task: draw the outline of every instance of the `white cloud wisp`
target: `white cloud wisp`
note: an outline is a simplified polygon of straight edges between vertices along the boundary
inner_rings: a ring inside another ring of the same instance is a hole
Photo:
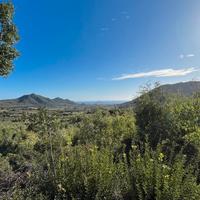
[[[194,72],[199,71],[200,71],[200,68],[199,68],[189,67],[191,68],[175,69],[170,69],[172,68],[167,69],[157,70],[148,72],[138,73],[128,74],[124,74],[118,77],[113,78],[112,80],[116,80],[114,81],[121,80],[132,79],[148,77],[172,77],[181,76],[185,76]]]
[[[191,58],[195,56],[194,54],[188,54],[186,55],[182,54],[178,57],[181,59],[187,58]]]

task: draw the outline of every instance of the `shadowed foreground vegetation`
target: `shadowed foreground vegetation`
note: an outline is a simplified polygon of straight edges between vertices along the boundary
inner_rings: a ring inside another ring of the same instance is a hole
[[[113,200],[196,200],[200,200],[200,175],[199,171],[200,157],[200,97],[197,95],[192,98],[174,97],[145,93],[139,100],[134,110],[111,110],[101,109],[88,113],[77,113],[62,118],[43,110],[30,115],[24,114],[20,122],[0,122],[0,199],[25,200],[94,200],[102,199]]]

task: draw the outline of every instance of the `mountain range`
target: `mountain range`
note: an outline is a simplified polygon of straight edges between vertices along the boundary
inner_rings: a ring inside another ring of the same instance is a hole
[[[96,105],[101,106],[109,106],[114,105],[120,103],[113,101],[112,104],[109,100],[109,103],[99,101],[95,102],[87,102],[79,103],[66,99],[59,98],[59,97],[52,99],[40,95],[34,94],[30,94],[14,99],[4,100],[0,100],[0,108],[13,108],[22,109],[37,108],[44,107],[48,109],[61,109],[74,110],[86,108]],[[170,94],[177,94],[185,96],[191,96],[195,93],[200,92],[200,82],[198,81],[192,81],[188,82],[183,82],[175,84],[169,84],[160,86],[159,89],[161,89],[163,93]],[[128,107],[134,105],[137,100],[136,98],[132,101],[120,104],[120,107]],[[153,89],[153,90],[149,92],[153,92],[152,93],[157,89]]]
[[[29,95],[25,95],[20,97],[16,99],[2,100],[0,100],[0,108],[25,108],[23,109],[32,108],[37,108],[44,107],[48,109],[71,109],[76,108],[81,106],[81,104],[76,103],[67,99],[63,99],[58,97],[53,99],[48,98],[40,95],[35,94],[31,94]]]

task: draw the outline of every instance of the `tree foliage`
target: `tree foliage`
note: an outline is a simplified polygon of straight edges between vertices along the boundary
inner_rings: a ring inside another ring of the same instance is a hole
[[[13,21],[14,9],[14,7],[12,3],[10,2],[0,2],[0,76],[7,76],[13,69],[13,60],[20,55],[19,54],[19,53],[14,46],[19,39],[19,37],[17,29]]]

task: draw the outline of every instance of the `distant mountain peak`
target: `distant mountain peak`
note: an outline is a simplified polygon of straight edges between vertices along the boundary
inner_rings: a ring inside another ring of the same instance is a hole
[[[76,103],[67,99],[65,100],[59,97],[52,99],[33,93],[25,95],[24,95],[16,99],[13,99],[0,101],[0,107],[19,108],[36,108],[43,107],[53,109],[62,109],[77,106],[75,105],[79,106],[80,105]]]
[[[24,95],[18,98],[18,99],[22,99],[33,98],[38,98],[42,97],[43,99],[43,96],[35,94],[36,93],[32,93],[30,94]],[[46,98],[45,96],[44,98]]]

